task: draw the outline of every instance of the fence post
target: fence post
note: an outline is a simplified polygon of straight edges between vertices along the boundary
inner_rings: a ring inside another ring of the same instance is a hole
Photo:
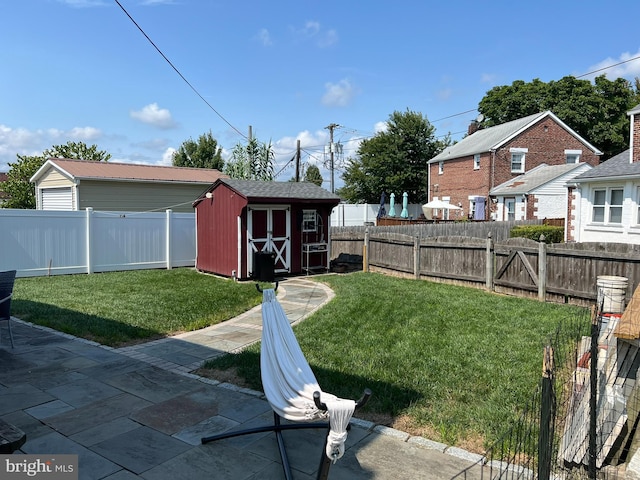
[[[544,350],[543,360],[541,410],[540,413],[540,427],[538,443],[538,480],[549,480],[551,472],[552,453],[553,443],[553,418],[555,411],[555,397],[553,389],[554,363],[553,347],[547,345]]]
[[[87,274],[93,273],[92,250],[92,220],[93,208],[89,206],[86,210],[85,234],[86,238],[86,260]]]
[[[414,240],[414,271],[415,279],[420,279],[420,237],[415,235]]]
[[[597,473],[596,465],[597,451],[597,406],[598,370],[597,366],[598,362],[599,314],[599,309],[592,307],[591,322],[590,366],[590,382],[589,415],[589,429],[588,452],[588,472],[590,480],[595,480]]]
[[[542,233],[540,236],[538,263],[538,299],[544,302],[546,298],[547,262],[546,259],[546,248],[545,237]]]
[[[171,253],[172,247],[171,239],[172,233],[172,210],[167,208],[166,213],[165,231],[166,239],[166,269],[172,269],[172,257]]]
[[[369,245],[369,230],[367,227],[365,231],[365,236],[363,248],[363,271],[365,272],[369,272],[369,261],[368,257]]]
[[[493,246],[492,235],[490,231],[487,236],[486,247],[486,289],[491,291],[493,290],[494,272],[494,259]]]

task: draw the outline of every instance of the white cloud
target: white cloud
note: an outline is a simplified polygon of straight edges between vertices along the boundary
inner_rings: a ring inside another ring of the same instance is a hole
[[[271,46],[273,45],[273,41],[269,32],[267,29],[263,28],[258,32],[257,36],[258,40],[262,43],[262,45],[266,47]]]
[[[168,166],[172,166],[173,157],[173,153],[176,152],[176,149],[172,147],[168,147],[163,154],[162,159],[160,163],[160,165]]]
[[[104,136],[100,129],[93,127],[75,127],[69,130],[63,130],[54,128],[46,129],[30,130],[22,128],[12,128],[8,126],[0,124],[0,171],[7,171],[9,162],[13,163],[17,160],[16,155],[41,155],[43,151],[55,145],[64,144],[69,141],[80,141],[89,143]]]
[[[374,131],[375,133],[386,132],[388,129],[388,123],[385,121],[379,121],[374,124]]]
[[[337,44],[339,39],[337,31],[333,29],[323,30],[320,23],[316,21],[307,21],[303,27],[298,29],[294,28],[293,31],[295,35],[305,40],[312,40],[319,48],[325,48]]]
[[[497,79],[497,75],[495,74],[483,73],[481,76],[480,81],[483,83],[493,84],[495,83]]]
[[[631,81],[637,76],[640,76],[640,57],[640,47],[636,53],[623,52],[618,58],[609,57],[588,68],[586,72],[595,72],[583,77],[591,79],[604,74],[608,79],[613,80],[617,78],[624,78]]]
[[[83,141],[83,142],[96,140],[102,137],[102,133],[101,130],[93,127],[75,127],[68,132],[67,136],[77,139],[77,141]]]
[[[326,106],[332,106],[343,107],[348,105],[357,93],[356,90],[348,79],[343,79],[336,83],[327,82],[325,85],[325,92],[322,98],[322,103]]]
[[[450,99],[452,97],[453,93],[453,89],[451,88],[443,88],[438,91],[437,94],[438,99],[445,101]]]
[[[130,111],[130,116],[134,119],[146,124],[163,129],[169,129],[174,128],[176,124],[173,119],[169,110],[160,108],[156,102],[143,107],[141,110],[135,111]]]

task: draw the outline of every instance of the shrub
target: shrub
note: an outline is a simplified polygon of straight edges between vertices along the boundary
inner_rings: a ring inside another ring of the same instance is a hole
[[[543,225],[525,225],[523,226],[517,226],[511,229],[510,233],[510,237],[519,237],[528,238],[535,241],[540,241],[540,236],[544,234],[544,242],[548,244],[555,243],[559,243],[563,242],[564,236],[564,227]]]

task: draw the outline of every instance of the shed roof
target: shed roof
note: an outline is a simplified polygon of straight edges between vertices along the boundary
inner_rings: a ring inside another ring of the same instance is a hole
[[[30,180],[35,183],[48,169],[54,168],[71,180],[81,179],[137,181],[168,183],[187,183],[208,184],[227,176],[215,169],[209,169],[178,167],[132,164],[65,159],[49,158]]]
[[[552,165],[542,164],[527,172],[497,186],[490,191],[490,195],[498,195],[527,194],[540,187],[548,183],[566,175],[574,171],[586,168],[590,169],[592,167],[585,163],[574,163],[575,164]]]
[[[220,178],[212,185],[207,190],[201,197],[194,202],[194,206],[206,197],[206,193],[214,191],[219,185],[224,184],[236,192],[243,197],[249,202],[284,201],[320,202],[336,205],[340,202],[340,197],[310,182],[282,182]]]
[[[447,148],[427,163],[433,163],[492,151],[497,149],[507,142],[537,123],[546,118],[551,118],[598,155],[602,153],[595,147],[581,137],[550,111],[545,111],[488,128],[478,130],[472,134],[467,136],[457,143]]]

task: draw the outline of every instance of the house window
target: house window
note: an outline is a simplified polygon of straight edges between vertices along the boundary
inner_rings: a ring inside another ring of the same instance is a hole
[[[640,188],[639,186],[637,190],[636,203],[636,224],[640,225]]]
[[[441,175],[444,173],[444,161],[440,161],[438,166],[439,170],[438,169],[438,174]]]
[[[593,204],[592,221],[598,223],[622,223],[622,212],[624,196],[623,189],[621,188],[594,189]]]
[[[475,154],[474,157],[474,170],[476,170],[480,169],[480,154]]]
[[[510,148],[511,158],[511,173],[521,173],[525,171],[525,156],[528,150],[529,149],[523,148]]]
[[[305,232],[315,232],[317,227],[316,226],[316,220],[317,214],[316,210],[303,210],[303,214],[302,231]]]
[[[567,165],[568,164],[575,164],[580,162],[582,151],[580,150],[565,150],[565,156]]]

